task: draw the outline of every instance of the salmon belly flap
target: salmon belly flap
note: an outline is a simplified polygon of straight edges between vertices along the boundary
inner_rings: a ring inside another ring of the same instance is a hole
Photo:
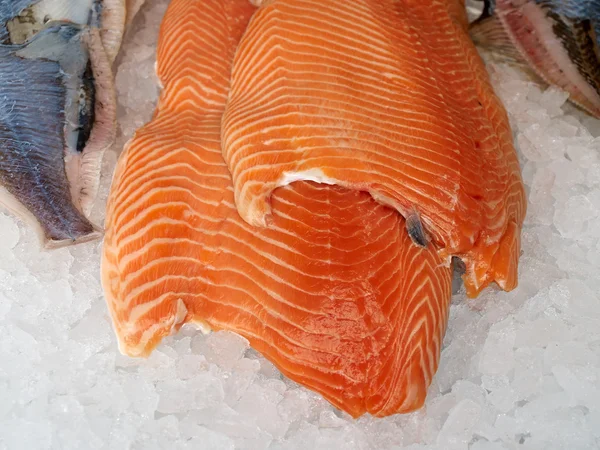
[[[423,203],[396,202],[396,184],[380,182],[401,175],[394,152],[385,160],[393,174],[370,172],[378,181],[371,184],[369,170],[355,170],[363,184],[345,181],[323,165],[296,169],[318,174],[278,184],[265,178],[287,176],[270,144],[276,140],[283,156],[288,145],[304,146],[327,139],[308,113],[305,131],[300,120],[290,125],[277,118],[277,111],[265,112],[261,124],[243,122],[279,101],[268,94],[295,85],[293,77],[279,86],[259,87],[270,77],[288,76],[272,67],[244,87],[237,77],[268,67],[267,55],[247,47],[253,36],[267,38],[273,23],[261,24],[266,12],[281,5],[300,5],[318,19],[323,10],[343,2],[271,1],[256,9],[248,0],[172,0],[163,19],[157,53],[157,70],[163,89],[152,121],[137,131],[118,161],[108,201],[102,264],[102,283],[121,351],[130,356],[146,356],[167,336],[189,321],[214,330],[230,330],[243,336],[288,377],[323,395],[330,403],[356,417],[366,413],[380,417],[421,408],[437,367],[448,318],[452,276],[443,227],[464,224],[437,204],[430,208],[437,215],[428,217]],[[499,267],[517,265],[513,250],[518,244],[523,211],[511,204],[521,200],[513,189],[497,175],[492,189],[505,190],[504,207],[485,203],[488,187],[479,190],[482,200],[473,199],[477,221],[464,226],[475,233],[473,249],[479,245],[487,258],[501,263],[479,269],[500,279],[505,275]],[[339,109],[339,127],[346,129],[345,147],[338,146],[341,170],[352,173],[352,163],[364,167],[361,120],[393,149],[397,146],[365,117],[346,118]],[[435,159],[433,154],[414,157],[411,179],[418,182],[415,174],[445,172],[449,183],[468,169],[478,176],[488,168],[480,157],[477,168],[462,168],[461,152]],[[269,214],[264,224],[254,223],[242,211],[243,201],[238,194],[241,179],[251,186],[270,185],[264,200]],[[442,135],[442,121],[429,117],[434,132],[410,131],[421,148],[443,148],[460,134],[454,121],[447,123],[448,136]],[[483,107],[498,118],[488,122],[499,129],[486,140],[510,132],[502,110],[482,74]],[[383,105],[394,114],[379,114],[380,122],[419,121],[429,113],[399,111],[395,104]],[[335,106],[352,100],[356,114],[366,114],[361,105],[373,103],[377,95],[363,92],[359,75],[353,99],[331,100]],[[494,146],[495,163],[511,174],[513,161],[504,161],[512,149],[509,141]],[[415,244],[415,233],[407,233],[422,223],[432,239],[424,245]],[[356,2],[357,11],[374,11],[384,2]],[[431,220],[446,214],[451,222],[435,229]],[[431,204],[444,198],[433,181]],[[322,65],[311,79],[338,69]],[[306,96],[316,96],[307,80],[301,80]],[[235,166],[249,162],[250,179]],[[294,99],[286,99],[289,108],[305,111]],[[496,235],[509,242],[488,245]],[[368,147],[377,153],[380,144],[374,139]],[[370,43],[375,61],[380,44]],[[293,41],[295,27],[282,34]],[[483,228],[484,219],[493,222],[496,228]],[[461,31],[462,20],[449,19]],[[406,107],[421,108],[406,98]],[[472,249],[463,243],[458,246],[466,253]],[[332,114],[326,107],[317,116]],[[489,144],[481,138],[481,152]],[[373,157],[373,168],[382,163]],[[247,57],[245,69],[238,63]]]
[[[466,30],[466,19],[459,14],[462,2],[451,0],[414,1],[410,0],[275,0],[263,2],[240,41],[232,69],[231,87],[222,130],[223,154],[232,175],[237,209],[245,221],[256,226],[268,226],[271,210],[269,199],[276,188],[300,180],[311,180],[367,191],[377,200],[398,210],[404,218],[419,217],[427,236],[444,257],[459,256],[468,267],[464,279],[469,295],[474,296],[493,280],[506,290],[516,287],[520,232],[525,213],[524,191],[506,111],[492,90],[486,70]]]

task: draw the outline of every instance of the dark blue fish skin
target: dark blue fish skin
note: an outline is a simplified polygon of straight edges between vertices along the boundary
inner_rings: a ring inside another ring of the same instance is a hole
[[[0,46],[0,184],[18,200],[37,220],[42,228],[46,239],[50,241],[76,241],[94,232],[94,227],[72,203],[65,167],[64,113],[66,90],[63,80],[64,74],[58,62],[39,59],[23,59],[14,53],[24,46]],[[76,29],[70,30],[64,26],[46,30],[40,34],[58,32],[77,33]]]

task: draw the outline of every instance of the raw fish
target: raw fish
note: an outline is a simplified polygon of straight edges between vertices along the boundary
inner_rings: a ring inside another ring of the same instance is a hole
[[[0,203],[39,229],[46,247],[56,247],[89,240],[100,236],[100,229],[86,219],[96,193],[102,153],[114,140],[115,104],[111,70],[98,30],[69,23],[56,23],[40,32],[23,45],[0,45]]]
[[[233,65],[228,105],[223,120],[223,154],[233,177],[236,205],[241,217],[254,226],[267,226],[271,214],[270,197],[276,188],[301,180],[311,180],[369,192],[377,200],[397,210],[405,218],[416,243],[422,245],[427,240],[443,258],[458,257],[466,264],[464,279],[468,295],[475,296],[492,281],[508,291],[516,286],[521,226],[525,217],[526,202],[519,166],[506,111],[491,87],[488,73],[467,32],[466,10],[461,0],[354,0],[272,0],[262,2],[240,43]]]
[[[570,100],[600,119],[600,0],[486,0],[484,9],[480,18],[471,25],[471,34],[475,42],[483,47],[487,47],[510,57],[514,62],[528,65],[543,81],[561,88],[570,94]]]
[[[108,201],[102,268],[103,286],[121,351],[132,356],[147,356],[163,337],[192,321],[205,330],[229,329],[247,338],[253,347],[270,359],[285,375],[318,392],[335,405],[356,417],[367,412],[380,417],[421,407],[437,366],[446,326],[451,292],[451,268],[432,246],[415,245],[406,230],[405,219],[394,210],[378,202],[366,192],[304,181],[280,188],[271,197],[273,217],[269,228],[256,228],[244,222],[235,209],[232,179],[221,153],[221,119],[225,109],[234,50],[254,10],[247,0],[172,0],[163,21],[158,48],[158,74],[164,88],[153,120],[137,132],[119,160]]]
[[[116,105],[111,66],[119,50],[127,19],[131,20],[143,2],[119,0],[0,0],[0,203],[38,229],[45,246],[49,248],[87,241],[101,236],[101,229],[88,219],[97,191],[103,152],[114,142]]]

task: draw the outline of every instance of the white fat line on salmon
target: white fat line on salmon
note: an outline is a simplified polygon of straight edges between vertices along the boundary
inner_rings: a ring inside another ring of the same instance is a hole
[[[322,170],[314,168],[308,170],[296,172],[284,172],[280,182],[276,184],[279,186],[286,186],[294,182],[299,181],[311,181],[324,184],[331,185],[335,185],[337,184],[336,180],[328,177],[324,174]]]

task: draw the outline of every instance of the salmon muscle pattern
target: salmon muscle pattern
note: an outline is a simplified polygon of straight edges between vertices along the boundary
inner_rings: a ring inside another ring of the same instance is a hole
[[[243,219],[256,226],[268,226],[271,209],[269,199],[275,189],[299,180],[312,180],[369,192],[375,199],[398,210],[406,218],[419,218],[426,241],[432,241],[443,257],[462,257],[467,269],[464,279],[469,295],[474,296],[493,280],[508,291],[516,286],[521,227],[525,213],[524,191],[506,112],[491,87],[485,67],[467,33],[462,0],[273,0],[265,1],[254,16],[239,45],[234,62],[229,99],[223,122],[223,154],[233,176],[236,205]]]
[[[336,406],[356,417],[367,412],[379,416],[410,411],[422,406],[437,365],[448,316],[452,275],[435,249],[414,245],[398,212],[374,200],[368,193],[305,181],[277,189],[271,197],[272,219],[270,228],[254,228],[240,217],[235,207],[232,179],[221,153],[220,136],[235,48],[254,10],[247,0],[172,0],[162,25],[158,51],[158,73],[164,88],[153,120],[137,132],[118,162],[108,204],[102,271],[104,290],[122,353],[134,356],[147,356],[163,337],[175,331],[185,322],[194,322],[215,330],[230,330],[240,334],[290,378],[318,392]]]

